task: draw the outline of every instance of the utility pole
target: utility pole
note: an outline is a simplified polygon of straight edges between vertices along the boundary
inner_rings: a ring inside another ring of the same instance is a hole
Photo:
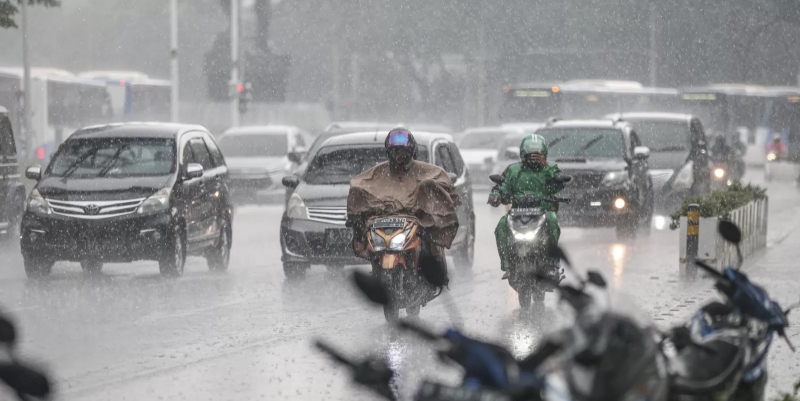
[[[485,34],[485,29],[484,6],[483,2],[479,2],[479,47],[479,58],[477,98],[478,114],[477,126],[482,126],[485,124],[486,104],[486,76],[485,63],[486,57]]]
[[[655,0],[650,0],[649,5],[649,66],[650,86],[654,88],[657,84],[657,57],[658,57],[656,48],[657,34],[656,4]]]
[[[231,32],[231,79],[229,87],[229,93],[231,97],[231,127],[238,127],[240,123],[239,108],[239,97],[238,93],[239,81],[239,11],[240,6],[239,0],[231,0],[231,22],[230,26]]]
[[[170,25],[171,37],[171,97],[170,101],[171,105],[171,122],[179,122],[179,74],[178,45],[178,19],[177,0],[170,0],[171,26]]]
[[[23,101],[24,105],[23,110],[23,129],[25,141],[25,157],[29,158],[33,151],[32,147],[35,142],[33,136],[31,117],[31,94],[32,88],[29,55],[29,45],[28,34],[29,30],[28,23],[27,1],[21,1],[21,5],[23,45]]]

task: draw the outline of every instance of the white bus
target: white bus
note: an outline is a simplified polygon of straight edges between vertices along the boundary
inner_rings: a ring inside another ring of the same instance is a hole
[[[112,106],[115,121],[162,121],[167,122],[171,121],[170,109],[171,105],[171,82],[167,80],[154,79],[143,73],[134,71],[89,71],[79,74],[80,77],[102,81],[106,83]]]
[[[107,122],[111,120],[111,104],[104,82],[78,77],[67,71],[50,68],[32,68],[30,95],[31,124],[29,133],[20,135],[18,143],[20,154],[29,159],[33,156],[42,163],[46,163],[51,153],[55,151],[62,141],[79,127]],[[8,109],[15,131],[22,133],[22,117],[24,105],[23,99],[24,83],[22,68],[0,68],[0,104]],[[34,149],[34,155],[24,154],[24,148]]]

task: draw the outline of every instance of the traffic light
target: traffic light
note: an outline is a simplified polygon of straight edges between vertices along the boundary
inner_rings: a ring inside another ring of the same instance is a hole
[[[245,69],[249,82],[253,85],[249,89],[251,93],[251,99],[258,102],[283,102],[286,98],[286,89],[291,63],[291,57],[288,55],[281,55],[257,50],[253,52],[247,52],[244,59],[245,63]]]
[[[250,84],[248,82],[247,84],[239,83],[236,88],[239,98],[239,102],[238,109],[240,114],[246,113],[248,109],[249,97],[250,97],[249,92],[249,88]]]

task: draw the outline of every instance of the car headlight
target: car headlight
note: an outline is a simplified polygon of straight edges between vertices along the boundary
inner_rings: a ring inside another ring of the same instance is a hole
[[[171,189],[169,188],[162,188],[142,202],[137,211],[140,214],[148,214],[161,212],[167,210],[169,207],[169,200]]]
[[[295,219],[309,219],[308,210],[304,203],[302,199],[297,193],[293,193],[289,199],[287,205],[287,217]]]
[[[724,169],[720,168],[715,168],[714,171],[714,176],[719,179],[722,179],[725,175],[726,173]]]
[[[373,245],[373,250],[378,251],[382,250],[387,247],[384,238],[377,234],[376,232],[372,231],[371,233],[371,237]]]
[[[603,179],[602,184],[608,186],[613,186],[618,185],[623,183],[627,177],[627,173],[624,171],[616,171],[607,173]]]
[[[30,193],[26,203],[26,211],[39,214],[51,214],[52,212],[47,202],[41,195],[37,189],[33,189]]]
[[[679,172],[675,178],[672,184],[672,189],[688,189],[692,187],[693,181],[693,162],[689,161]]]

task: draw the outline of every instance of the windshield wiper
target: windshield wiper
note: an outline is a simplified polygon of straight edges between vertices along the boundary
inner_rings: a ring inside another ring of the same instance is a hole
[[[62,180],[64,180],[76,171],[80,164],[88,158],[93,155],[97,153],[101,148],[97,147],[89,150],[82,155],[67,167],[62,175]]]
[[[587,142],[579,151],[579,153],[584,153],[590,148],[600,141],[600,140],[605,136],[601,134]]]
[[[687,147],[678,145],[676,146],[667,146],[660,148],[656,148],[652,149],[652,151],[657,152],[678,151],[685,151]]]
[[[99,173],[98,171],[97,177],[101,177],[105,175],[114,166],[119,159],[120,153],[128,147],[125,145],[121,146],[120,146],[107,163],[107,164]]]
[[[552,147],[557,144],[559,143],[567,137],[566,135],[561,135],[563,136],[558,137],[551,141],[548,145],[548,147]]]

